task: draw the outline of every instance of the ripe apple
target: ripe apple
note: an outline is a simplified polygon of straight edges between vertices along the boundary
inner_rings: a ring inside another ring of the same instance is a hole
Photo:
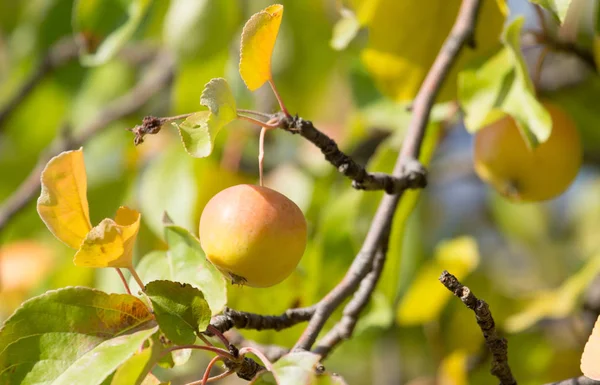
[[[548,102],[542,102],[552,118],[552,130],[549,138],[534,149],[528,147],[514,119],[508,115],[481,129],[475,134],[474,149],[474,163],[476,172],[480,178],[490,184],[501,194],[511,200],[519,202],[547,200],[556,197],[566,190],[576,177],[582,161],[582,147],[579,133],[574,122],[562,108]]]
[[[305,218],[298,206],[284,195],[267,187],[245,184],[241,184],[223,190],[217,194],[207,203],[201,216],[199,234],[201,245],[207,257],[215,266],[235,283],[256,287],[269,287],[281,282],[294,271],[304,252],[307,239],[307,226]]]

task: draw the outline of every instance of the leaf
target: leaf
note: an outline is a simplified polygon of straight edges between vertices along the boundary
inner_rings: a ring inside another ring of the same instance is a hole
[[[330,43],[331,47],[336,50],[344,50],[348,45],[357,35],[361,27],[361,25],[355,13],[348,9],[341,9],[341,19],[337,21],[333,28],[332,37]]]
[[[580,365],[582,373],[589,378],[596,381],[600,381],[600,367],[598,364],[600,361],[600,318],[599,316],[595,323],[593,330],[586,343],[584,349],[581,359],[581,363]]]
[[[196,288],[188,284],[183,284],[176,282],[163,280],[161,281],[152,281],[146,285],[146,294],[152,303],[155,316],[161,330],[169,340],[178,345],[182,345],[193,344],[196,339],[196,332],[200,332],[205,331],[211,317],[211,312],[202,292]]]
[[[82,149],[63,152],[50,160],[41,174],[41,193],[37,203],[37,210],[42,220],[53,234],[61,241],[74,249],[78,249],[86,235],[90,231],[91,227],[89,216],[89,208],[87,198],[87,180]]]
[[[279,4],[274,4],[255,14],[248,20],[243,28],[241,42],[239,72],[247,87],[250,91],[254,91],[272,78],[271,69],[271,59],[276,40],[279,30],[283,13],[283,6]]]
[[[156,158],[152,160],[142,174],[139,189],[140,193],[138,197],[140,203],[140,207],[145,223],[158,237],[162,237],[163,233],[162,217],[166,210],[175,222],[189,229],[196,227],[195,208],[198,189],[193,170],[193,159],[182,152],[179,145],[173,145]]]
[[[459,75],[458,84],[458,94],[460,103],[465,113],[465,124],[469,132],[474,133],[481,128],[500,118],[506,113],[513,117],[531,148],[547,140],[551,133],[552,121],[550,115],[536,98],[535,91],[520,52],[519,36],[524,21],[523,17],[517,17],[512,23],[508,25],[503,36],[504,46],[486,59],[472,63]]]
[[[132,266],[133,249],[139,228],[141,215],[135,210],[124,207],[120,207],[117,212],[115,220],[109,219],[104,219],[87,234],[80,248],[74,257],[74,263],[76,266],[101,268],[102,267],[118,267],[127,268]]]
[[[152,368],[154,362],[153,357],[154,345],[141,350],[141,352],[137,352],[120,366],[116,371],[110,385],[120,385],[125,384],[138,385],[142,383]]]
[[[237,118],[236,102],[230,87],[226,80],[223,78],[213,78],[205,86],[201,95],[200,104],[208,107],[211,113],[211,117],[216,119],[222,122],[222,126]]]
[[[535,3],[550,11],[551,14],[561,22],[563,21],[566,16],[571,0],[529,0],[533,3]]]
[[[600,253],[589,259],[583,267],[575,274],[571,276],[558,288],[537,293],[524,310],[507,318],[505,322],[505,329],[511,333],[518,333],[527,329],[543,319],[562,318],[570,315],[579,304],[579,300],[585,290],[600,271]]]
[[[119,26],[108,34],[108,36],[104,36],[106,27],[103,16],[107,13],[100,8],[108,5],[97,1],[79,0],[74,7],[74,31],[84,38],[84,43],[81,48],[80,59],[83,66],[96,66],[101,65],[110,60],[125,44],[132,36],[142,21],[152,0],[136,0],[122,1],[110,5],[115,5],[121,12],[126,14],[126,22]],[[121,20],[123,16],[119,15],[112,19]],[[109,6],[112,11],[113,8]]]
[[[225,279],[221,273],[207,260],[198,240],[193,235],[183,228],[175,225],[166,225],[165,230],[165,237],[169,246],[168,252],[153,252],[143,257],[136,270],[144,282],[148,282],[156,280],[170,280],[189,284],[199,289],[204,295],[213,315],[218,314],[223,308],[227,302],[227,288]],[[130,285],[133,291],[137,290],[138,286],[132,278]]]
[[[414,325],[426,323],[437,319],[446,304],[452,295],[444,286],[439,283],[438,278],[443,270],[447,270],[461,280],[468,276],[477,266],[479,261],[479,255],[476,242],[473,238],[464,236],[443,242],[436,248],[435,257],[423,265],[406,293],[402,299],[397,310],[397,320],[400,325]]]
[[[368,30],[368,45],[361,53],[361,60],[381,91],[396,101],[408,101],[414,98],[452,27],[460,6],[460,1],[430,0],[424,10],[422,3],[417,1],[375,0],[366,0],[362,3],[374,3],[365,24]],[[464,65],[475,58],[485,54],[498,43],[507,12],[507,8],[504,0],[488,1],[482,2],[474,39],[478,43],[475,49],[465,48],[453,66],[437,98],[438,102],[456,99],[456,82],[457,74]]]
[[[0,332],[0,383],[29,385],[36,384],[69,385],[73,384],[88,385],[98,385],[117,368],[137,351],[144,341],[158,330],[154,318],[144,303],[134,296],[122,294],[109,294],[92,289],[81,287],[70,287],[48,292],[25,302],[4,324]]]
[[[277,376],[280,385],[284,384],[289,385],[306,385],[311,384],[316,381],[316,376],[315,368],[320,359],[319,355],[309,352],[294,352],[286,355],[273,364],[273,371]],[[263,372],[256,377],[250,384],[260,385],[275,384],[273,376],[270,372]]]

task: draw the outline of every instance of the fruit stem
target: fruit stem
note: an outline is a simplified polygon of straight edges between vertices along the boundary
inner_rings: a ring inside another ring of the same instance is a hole
[[[119,268],[115,268],[115,269],[121,280],[124,286],[127,293],[127,294],[131,295],[132,294],[128,284],[123,274]]]
[[[166,355],[164,354],[170,353],[177,350],[190,349],[194,349],[203,350],[215,353],[220,357],[226,359],[233,360],[237,360],[237,358],[227,351],[223,349],[212,346],[194,345],[179,345],[181,346],[176,346],[169,348],[162,352],[161,356]]]
[[[258,111],[246,109],[237,109],[237,113],[248,114],[270,119],[273,116],[270,114]]]
[[[288,111],[284,104],[282,99],[276,87],[272,78],[269,78],[268,82],[271,87],[278,102],[282,112],[288,117],[291,116]]]
[[[143,282],[135,270],[133,266],[130,266],[127,268],[139,286],[142,291],[145,292],[145,286]]]
[[[268,123],[272,121],[273,120],[269,120],[269,122],[264,122],[245,115],[242,115],[238,114],[237,117],[239,119],[245,120],[261,127],[264,127],[269,129],[273,129],[278,127],[278,123],[274,122],[275,123]]]

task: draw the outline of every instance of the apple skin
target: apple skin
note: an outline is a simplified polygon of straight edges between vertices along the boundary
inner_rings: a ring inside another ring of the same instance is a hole
[[[201,245],[207,257],[221,272],[235,283],[261,288],[269,287],[279,283],[289,276],[295,269],[303,255],[307,240],[307,225],[304,215],[298,206],[284,195],[266,187],[244,184],[227,188],[218,193],[207,203],[201,216],[199,234]]]
[[[552,118],[552,132],[548,139],[532,150],[526,144],[513,118],[506,116],[481,129],[475,134],[474,147],[474,160],[475,170],[481,179],[490,184],[502,195],[514,202],[534,202],[552,199],[564,192],[571,184],[577,175],[582,162],[582,147],[579,133],[573,120],[562,108],[549,102],[542,102]]]

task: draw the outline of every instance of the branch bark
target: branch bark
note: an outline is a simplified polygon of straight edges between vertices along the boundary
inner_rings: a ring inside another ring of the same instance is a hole
[[[457,58],[460,51],[465,45],[472,45],[477,16],[482,0],[463,0],[455,23],[449,36],[444,43],[421,87],[413,103],[413,114],[408,129],[407,134],[394,169],[393,176],[398,178],[402,176],[406,165],[418,159],[431,109],[443,82]],[[357,289],[359,284],[372,269],[374,258],[377,250],[381,245],[381,241],[386,238],[389,233],[392,220],[402,192],[392,195],[385,195],[378,208],[366,237],[360,250],[342,281],[333,289],[317,304],[315,313],[295,347],[296,350],[307,350],[311,348],[332,312],[349,296]]]
[[[288,328],[302,322],[308,321],[314,313],[314,307],[288,309],[285,313],[278,316],[274,316],[262,315],[234,310],[229,308],[225,308],[222,314],[214,316],[211,323],[216,329],[223,333],[233,328],[242,329],[247,329],[262,330],[269,329],[277,331]],[[204,333],[210,335],[210,333]]]
[[[171,82],[174,72],[174,59],[166,53],[160,53],[150,65],[146,74],[131,91],[109,104],[76,135],[70,138],[56,138],[51,144],[40,156],[37,164],[17,190],[8,198],[0,208],[0,232],[7,225],[11,218],[29,203],[39,193],[41,173],[49,159],[63,151],[78,148],[93,137],[112,122],[123,118],[138,110],[155,95],[165,88]]]
[[[517,383],[512,374],[508,361],[508,347],[507,342],[504,338],[500,337],[495,327],[495,323],[488,305],[485,301],[479,299],[472,293],[468,287],[462,285],[455,276],[444,270],[439,279],[442,284],[456,296],[470,309],[474,312],[478,324],[483,334],[486,344],[492,355],[491,373],[500,380],[501,385],[516,385]]]

